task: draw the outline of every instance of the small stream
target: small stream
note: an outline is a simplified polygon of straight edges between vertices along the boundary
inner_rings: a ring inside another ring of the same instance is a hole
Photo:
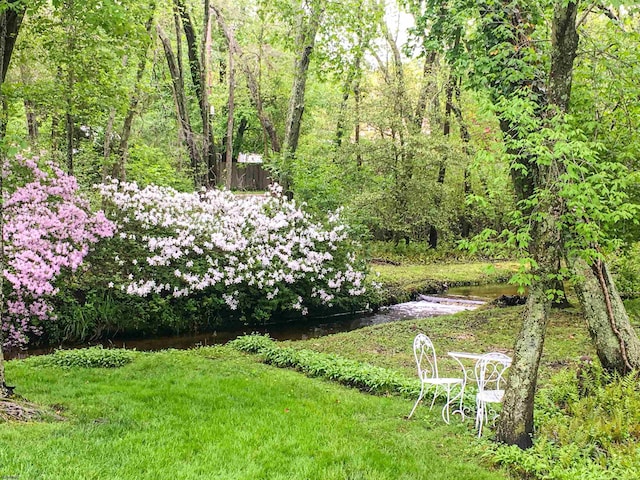
[[[304,321],[258,326],[251,326],[229,330],[154,337],[142,339],[114,340],[105,340],[98,342],[107,347],[136,349],[140,351],[153,351],[171,348],[184,349],[200,346],[223,344],[245,334],[255,333],[268,334],[273,338],[279,340],[301,340],[319,337],[331,334],[350,331],[364,327],[392,322],[444,315],[477,308],[486,302],[503,295],[516,295],[516,288],[505,284],[450,288],[446,295],[421,295],[418,300],[385,307],[372,314],[368,313],[340,315]],[[55,347],[5,352],[5,357],[9,359],[51,353]],[[73,348],[77,346],[64,345],[65,348]],[[89,346],[85,344],[76,347]]]

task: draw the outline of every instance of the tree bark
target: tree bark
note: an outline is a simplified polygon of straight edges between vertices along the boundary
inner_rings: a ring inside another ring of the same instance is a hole
[[[497,432],[498,441],[526,448],[532,447],[534,397],[539,365],[551,302],[548,292],[554,288],[556,276],[559,269],[563,246],[559,222],[564,210],[564,202],[557,189],[565,167],[555,156],[550,164],[533,162],[531,171],[524,177],[531,191],[546,192],[539,195],[536,211],[531,217],[531,228],[530,255],[537,265],[524,316],[521,332],[516,342],[514,362],[510,373]],[[540,114],[553,116],[567,111],[571,85],[571,72],[577,46],[576,19],[577,3],[558,0],[555,5],[551,40],[552,50],[549,78],[556,77],[549,82],[550,87],[546,100],[556,110],[546,114],[543,104],[540,109]],[[512,25],[517,26],[520,18],[514,18]],[[509,128],[505,135],[511,132]]]
[[[418,101],[416,107],[414,118],[414,124],[419,131],[422,130],[422,127],[426,114],[430,97],[433,104],[433,99],[436,95],[436,85],[434,75],[435,66],[437,58],[437,54],[434,50],[425,55],[425,61],[423,69],[423,81]],[[432,119],[429,119],[429,132],[431,129]]]
[[[26,3],[18,0],[8,0],[0,13],[0,103],[5,104],[6,100],[2,92],[2,84],[4,83],[11,58],[26,8]],[[4,239],[4,204],[2,200],[4,191],[3,175],[0,175],[0,272],[4,271],[6,265]],[[0,328],[0,399],[10,396],[10,392],[5,383],[4,354],[3,355],[4,337],[2,328]],[[4,142],[6,131],[7,120],[4,111],[0,120],[0,171],[3,171],[6,159],[6,153]],[[4,299],[4,275],[0,275],[0,327],[3,323]]]
[[[201,116],[203,135],[203,144],[206,148],[203,156],[206,160],[207,169],[206,176],[207,178],[205,183],[208,183],[211,169],[215,164],[216,158],[215,145],[211,134],[213,130],[210,117],[209,112],[206,84],[206,73],[200,61],[197,39],[191,18],[186,8],[183,0],[175,0],[177,9],[181,17],[187,43],[187,50],[189,61],[189,68],[197,99]],[[210,34],[209,11],[209,1],[205,0],[205,30],[203,36],[205,45],[207,35]]]
[[[112,148],[111,148],[114,129],[113,127],[115,121],[116,111],[113,107],[110,109],[110,113],[108,119],[103,142],[103,176],[102,174],[103,183],[106,179],[108,170],[108,166],[110,163],[110,159]]]
[[[218,24],[223,33],[228,47],[234,54],[246,78],[252,104],[256,110],[260,122],[269,139],[272,150],[277,153],[281,151],[281,145],[273,122],[269,116],[264,110],[260,90],[259,83],[251,69],[244,59],[244,54],[242,49],[238,43],[232,30],[227,26],[220,10],[212,4],[211,8],[215,15]]]
[[[238,125],[237,132],[233,140],[233,159],[237,161],[237,159],[243,144],[244,135],[248,128],[248,121],[245,117],[241,117]]]
[[[124,119],[120,142],[118,148],[118,162],[114,167],[112,174],[113,177],[124,181],[126,177],[126,165],[128,158],[129,138],[130,138],[134,117],[137,112],[137,108],[140,101],[141,93],[141,85],[147,63],[148,45],[145,45],[138,64],[134,89],[129,100],[129,104],[127,112]],[[155,14],[155,2],[151,2],[149,6],[151,13],[145,25],[146,34],[150,40],[152,27]]]
[[[203,88],[202,95],[201,107],[203,119],[203,158],[206,158],[206,174],[205,183],[210,187],[216,183],[215,168],[217,159],[216,154],[210,108],[211,83],[210,72],[212,41],[212,27],[210,1],[205,0],[204,5],[204,30],[202,45],[202,58],[201,67]]]
[[[229,50],[228,73],[229,84],[228,107],[227,132],[226,151],[226,165],[225,186],[228,191],[232,188],[233,160],[233,138],[234,116],[234,111],[235,105],[234,100],[235,78],[233,53]]]
[[[619,295],[606,264],[600,260],[595,260],[593,265],[589,265],[583,258],[575,257],[570,260],[575,279],[575,289],[582,307],[584,315],[591,338],[596,348],[598,357],[602,366],[608,371],[624,374],[634,370],[640,369],[640,341],[630,321],[622,300]]]
[[[164,49],[168,67],[171,76],[179,126],[182,132],[185,144],[190,157],[191,168],[195,186],[200,186],[200,181],[199,170],[201,165],[201,161],[189,118],[186,99],[181,73],[178,68],[177,62],[168,37],[159,25],[156,28]]]
[[[294,76],[285,125],[285,134],[283,144],[283,159],[284,167],[281,172],[280,183],[285,191],[290,191],[291,179],[288,169],[287,162],[294,156],[298,146],[303,115],[305,106],[306,83],[308,75],[308,70],[315,45],[316,38],[324,11],[316,4],[308,16],[304,11],[301,13],[300,26],[296,43],[300,48],[295,61]]]
[[[24,103],[27,126],[28,136],[31,143],[35,143],[37,141],[39,133],[37,117],[35,111],[35,107],[33,102],[25,98]]]
[[[73,114],[73,94],[75,83],[75,71],[73,62],[69,62],[68,65],[66,89],[65,93],[66,97],[65,127],[66,129],[66,152],[67,170],[70,175],[73,175],[74,165],[74,138],[75,122]],[[66,32],[67,38],[67,55],[72,56],[75,50],[75,31],[72,22],[67,21],[68,25]],[[72,14],[71,10],[73,7],[73,0],[70,0],[67,5],[68,15]]]

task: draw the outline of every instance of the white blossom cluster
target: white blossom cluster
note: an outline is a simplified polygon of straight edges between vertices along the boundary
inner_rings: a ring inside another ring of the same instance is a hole
[[[116,237],[121,244],[113,258],[121,273],[120,278],[109,286],[118,287],[132,295],[145,296],[152,293],[182,297],[203,291],[210,291],[224,301],[229,309],[238,309],[243,301],[257,300],[278,302],[280,307],[306,312],[310,305],[332,305],[338,296],[356,297],[365,294],[363,265],[357,261],[339,212],[332,214],[324,225],[315,221],[292,201],[285,198],[277,185],[268,196],[237,196],[227,191],[210,190],[193,193],[181,193],[166,187],[150,186],[141,189],[135,184],[113,180],[98,187],[107,206],[107,214],[118,226]]]

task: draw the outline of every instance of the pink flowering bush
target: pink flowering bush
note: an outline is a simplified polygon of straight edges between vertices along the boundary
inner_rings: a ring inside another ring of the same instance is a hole
[[[101,239],[113,236],[114,224],[106,218],[102,212],[91,214],[88,203],[79,196],[77,181],[50,161],[39,165],[39,158],[26,158],[18,156],[4,173],[7,187],[4,196],[4,250],[6,261],[4,273],[5,283],[5,310],[2,317],[2,331],[5,344],[11,346],[21,345],[27,342],[29,334],[41,334],[43,323],[54,318],[51,300],[59,291],[55,281],[66,272],[76,272],[93,245]]]
[[[332,215],[323,223],[315,220],[292,201],[287,200],[276,187],[271,195],[243,197],[225,191],[213,190],[191,193],[180,193],[170,188],[151,186],[141,189],[134,183],[114,181],[98,187],[105,203],[107,216],[117,224],[118,231],[109,246],[114,274],[108,285],[116,292],[173,303],[189,299],[197,302],[183,304],[212,315],[225,311],[248,323],[263,321],[278,313],[296,311],[305,315],[311,310],[336,307],[349,308],[363,302],[365,269],[364,263],[357,260],[347,230],[338,213]]]

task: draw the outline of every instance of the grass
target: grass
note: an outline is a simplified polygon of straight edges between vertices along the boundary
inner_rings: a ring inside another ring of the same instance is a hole
[[[433,340],[440,360],[445,369],[451,371],[457,368],[455,362],[447,357],[446,351],[470,351],[474,352],[503,351],[510,355],[521,324],[522,307],[499,308],[495,307],[486,307],[478,310],[463,312],[453,315],[432,317],[424,319],[403,321],[369,327],[349,332],[294,342],[284,342],[292,346],[328,353],[332,353],[378,366],[395,369],[407,374],[415,374],[415,363],[411,349],[413,339],[418,332],[427,333]],[[553,309],[549,323],[541,365],[543,380],[560,368],[577,363],[582,355],[595,355],[581,315],[572,309],[560,310]]]
[[[436,263],[421,265],[415,264],[397,265],[375,264],[371,266],[374,279],[382,284],[387,292],[388,303],[395,301],[406,301],[411,298],[417,293],[431,293],[443,290],[445,284],[449,286],[466,285],[477,285],[501,282],[507,281],[518,269],[519,264],[515,262],[474,262],[470,263]]]
[[[377,397],[316,379],[310,379],[292,371],[273,368],[222,346],[185,352],[173,351],[138,355],[130,364],[114,369],[46,366],[32,361],[12,361],[7,363],[7,375],[23,395],[42,405],[52,405],[68,419],[62,422],[0,423],[0,478],[39,479],[273,479],[496,479],[505,478],[503,473],[486,468],[469,450],[473,435],[468,424],[444,425],[438,409],[421,411],[417,421],[403,420],[413,402],[396,397]]]

